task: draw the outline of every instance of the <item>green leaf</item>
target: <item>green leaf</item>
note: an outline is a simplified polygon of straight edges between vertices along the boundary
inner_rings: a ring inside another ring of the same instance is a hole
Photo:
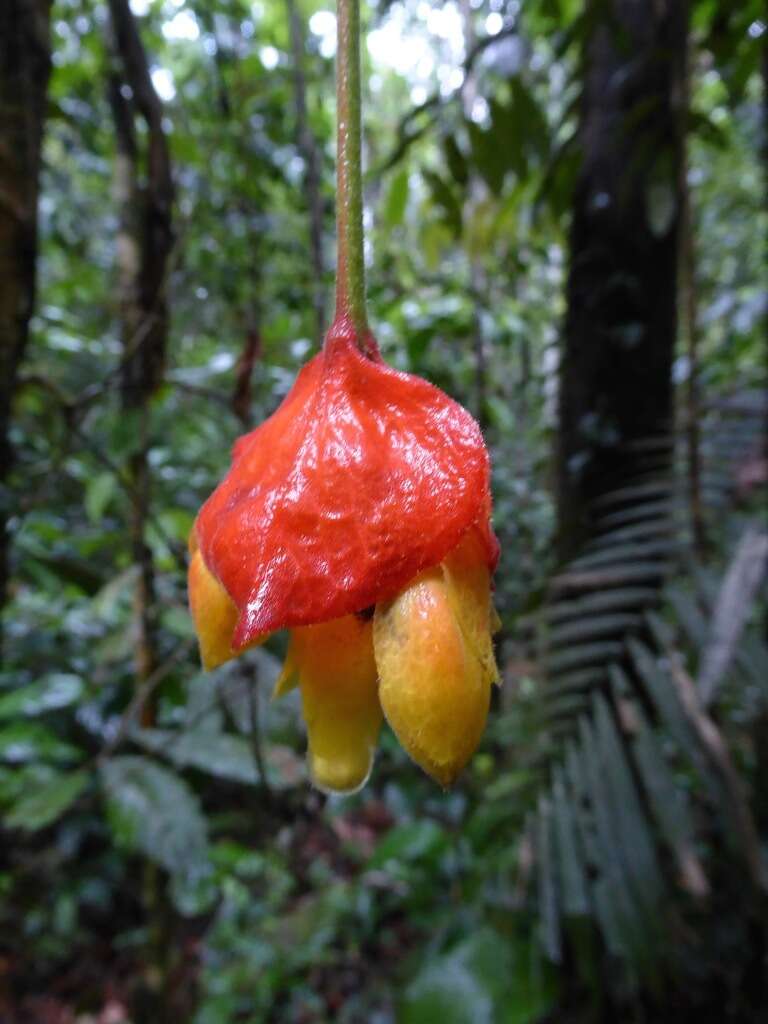
[[[629,955],[632,960],[639,961],[649,953],[648,939],[634,896],[628,885],[617,832],[612,797],[607,788],[606,772],[610,767],[602,763],[594,732],[586,717],[582,717],[579,722],[581,765],[586,795],[593,809],[595,840],[592,863],[597,865],[599,873],[594,889],[596,905],[610,947],[619,952]]]
[[[442,220],[431,220],[427,218],[423,218],[420,228],[419,236],[423,257],[428,268],[433,271],[439,267],[453,243],[453,239],[450,231]]]
[[[403,223],[408,198],[409,186],[409,176],[407,168],[403,167],[392,179],[386,198],[383,210],[383,221],[391,229]]]
[[[559,601],[545,610],[546,618],[551,623],[558,622],[575,617],[584,617],[601,612],[627,608],[632,610],[658,602],[658,591],[654,588],[627,587],[619,589],[600,591],[569,601]]]
[[[460,203],[451,185],[435,172],[427,169],[422,172],[425,180],[430,188],[433,201],[442,211],[442,220],[456,238],[460,237],[462,228],[462,213]]]
[[[501,140],[493,136],[491,132],[486,131],[470,120],[466,120],[466,127],[470,139],[473,163],[493,194],[498,196],[501,190],[508,163],[505,152],[509,147],[509,140]]]
[[[522,943],[513,945],[493,929],[481,927],[449,952],[436,958],[430,957],[405,989],[398,1009],[397,1024],[526,1024],[539,1018],[551,1001],[552,994],[543,977],[532,976],[530,948]]]
[[[20,763],[34,761],[64,761],[77,759],[81,754],[75,747],[62,741],[50,730],[37,722],[17,722],[0,729],[0,759],[12,763]]]
[[[117,489],[117,482],[113,473],[109,472],[104,472],[89,479],[86,486],[84,498],[84,506],[89,520],[93,523],[97,523],[102,517]]]
[[[206,729],[197,729],[186,732],[155,729],[145,729],[132,732],[132,739],[146,749],[167,759],[180,768],[195,768],[216,777],[253,785],[260,780],[250,742],[242,737]],[[287,748],[270,743],[264,750],[269,785],[277,789],[304,782],[305,774],[302,761]]]
[[[448,168],[454,181],[459,185],[463,187],[467,184],[469,177],[469,173],[466,158],[457,143],[454,135],[446,135],[443,140],[443,148]]]
[[[696,837],[693,817],[687,793],[676,781],[668,764],[663,747],[641,707],[633,701],[632,712],[635,722],[633,746],[638,767],[651,809],[665,839],[676,856],[680,880],[690,891],[699,897],[707,892],[708,885],[696,848]],[[614,693],[629,692],[629,681],[621,668],[612,665],[610,672]]]
[[[546,662],[547,671],[551,675],[570,669],[579,668],[597,663],[602,666],[621,654],[622,646],[618,641],[601,642],[573,645],[558,653],[554,653],[547,657]]]
[[[76,675],[64,673],[53,673],[34,683],[22,686],[0,697],[0,720],[24,716],[35,716],[49,711],[66,707],[76,702],[83,693],[83,685],[81,679]]]
[[[596,539],[588,544],[585,550],[590,551],[599,550],[610,544],[619,544],[624,542],[672,536],[672,522],[670,518],[662,516],[651,520],[624,527],[620,527],[600,534]]]
[[[512,116],[511,125],[515,133],[512,144],[522,145],[528,153],[543,161],[548,155],[550,145],[549,128],[545,114],[532,93],[521,77],[517,76],[511,80],[510,85],[512,96]]]
[[[255,709],[265,739],[273,742],[294,744],[303,740],[304,731],[300,721],[300,696],[295,690],[293,696],[287,694],[279,700],[273,700],[272,695],[282,667],[280,660],[263,648],[256,648],[248,652],[247,659],[255,670],[256,676],[247,675],[233,666],[219,675],[218,689],[229,717],[236,730],[247,737],[251,736]]]
[[[112,421],[111,428],[110,447],[114,458],[118,461],[127,460],[140,449],[142,442],[142,432],[140,426],[140,418],[141,414],[134,409],[123,409],[117,417]]]
[[[170,770],[143,756],[128,755],[116,757],[106,762],[100,771],[107,803],[108,815],[117,843],[129,849],[139,851],[171,873],[190,879],[203,877],[208,871],[207,823],[197,798],[183,779]]]
[[[552,854],[553,834],[550,802],[545,796],[540,795],[536,823],[536,838],[539,922],[542,945],[549,960],[555,963],[561,963],[562,953],[556,870]]]
[[[561,647],[568,644],[598,637],[610,637],[622,634],[642,621],[640,614],[624,613],[607,613],[589,616],[585,615],[577,619],[552,628],[548,638],[550,648]]]
[[[557,859],[564,916],[586,916],[589,912],[589,905],[587,872],[581,856],[574,817],[573,801],[566,788],[564,773],[562,767],[557,767],[553,775],[553,817],[556,834]]]
[[[34,831],[48,826],[61,817],[86,788],[90,779],[90,774],[83,769],[59,776],[52,781],[46,783],[26,794],[11,808],[5,819],[8,826]]]
[[[132,565],[114,576],[95,593],[92,599],[92,609],[94,617],[105,620],[107,622],[112,623],[118,618],[121,605],[128,603],[133,595],[138,571],[136,566]]]
[[[606,790],[613,809],[613,816],[629,884],[637,897],[637,903],[645,915],[650,936],[655,934],[657,942],[661,940],[660,927],[661,911],[667,898],[667,892],[654,841],[653,831],[644,810],[627,757],[628,751],[618,732],[605,697],[597,694],[593,702],[593,715],[599,755],[605,770]]]
[[[483,980],[467,961],[468,946],[471,940],[450,954],[428,964],[406,989],[398,1016],[398,1024],[427,1024],[432,1021],[439,1021],[443,1024],[495,1024],[494,1003],[492,995]]]
[[[448,837],[444,830],[433,821],[424,819],[396,827],[390,830],[378,845],[368,864],[368,868],[381,867],[390,862],[404,862],[433,860],[442,853],[448,843]]]
[[[570,564],[571,570],[595,568],[616,563],[640,563],[646,560],[670,556],[681,551],[681,545],[673,540],[657,539],[648,542],[619,544],[608,543],[599,549],[594,550],[574,560]]]
[[[161,619],[163,628],[173,635],[182,639],[194,639],[196,635],[193,622],[187,607],[171,606],[163,609]]]
[[[664,664],[660,663],[650,648],[634,638],[629,638],[627,645],[633,667],[640,679],[651,701],[668,731],[683,752],[692,758],[697,768],[706,776],[707,766],[700,753],[697,737],[681,705],[677,691],[669,677]],[[657,616],[648,616],[651,623],[659,621]]]

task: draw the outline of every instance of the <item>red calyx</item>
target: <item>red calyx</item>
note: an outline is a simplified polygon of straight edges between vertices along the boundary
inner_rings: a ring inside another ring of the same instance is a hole
[[[342,318],[331,328],[323,351],[303,367],[280,408],[262,425],[236,442],[230,471],[199,512],[195,529],[205,562],[241,612],[232,643],[238,650],[264,632],[325,621],[364,609],[399,592],[418,572],[441,561],[474,523],[482,533],[487,562],[493,569],[499,549],[490,527],[489,458],[477,423],[463,407],[422,378],[399,372],[384,364],[372,338],[367,339],[365,356],[356,348],[353,325]]]

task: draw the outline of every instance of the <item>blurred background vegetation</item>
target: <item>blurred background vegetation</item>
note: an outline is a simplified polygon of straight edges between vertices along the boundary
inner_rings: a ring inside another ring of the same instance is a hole
[[[766,237],[768,18],[762,0],[387,0],[364,7],[366,244],[372,324],[388,362],[429,378],[468,406],[482,423],[493,457],[494,521],[503,551],[495,585],[503,681],[482,747],[455,790],[441,793],[386,735],[369,786],[352,798],[326,798],[307,785],[297,704],[268,700],[285,646],[281,636],[210,676],[201,675],[185,594],[186,540],[196,511],[226,469],[233,439],[273,411],[328,325],[333,281],[335,13],[322,0],[3,0],[0,11],[0,582],[5,595],[0,706],[0,1021],[4,1024],[208,1024],[634,1022],[756,1022],[768,1019],[768,618],[766,614]]]

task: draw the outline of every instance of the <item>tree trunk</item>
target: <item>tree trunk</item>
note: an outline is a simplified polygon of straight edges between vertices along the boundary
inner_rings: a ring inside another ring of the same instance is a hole
[[[126,414],[134,421],[136,443],[127,467],[131,483],[130,542],[137,575],[134,605],[136,634],[135,657],[137,684],[145,683],[158,665],[155,638],[155,576],[152,555],[145,536],[150,497],[150,473],[148,457],[150,444],[149,401],[162,379],[168,328],[167,293],[168,264],[173,242],[171,218],[173,195],[170,161],[162,120],[162,106],[152,84],[147,59],[128,0],[108,0],[116,55],[109,83],[109,96],[116,130],[117,148],[115,186],[120,222],[117,244],[118,284],[123,352],[121,368],[121,401]],[[143,703],[143,724],[152,724],[154,704],[148,700]],[[146,132],[141,136],[136,130],[137,115],[145,122]]]
[[[762,36],[762,45],[760,55],[760,65],[762,84],[762,149],[765,201],[766,207],[768,207],[768,31],[764,30]],[[763,440],[763,451],[764,457],[768,462],[768,409],[767,407]],[[767,304],[764,318],[766,354],[765,366],[768,367],[768,306]],[[768,608],[766,614],[766,636],[768,639]],[[768,239],[764,239],[765,249],[768,253]],[[768,375],[766,375],[766,383],[768,386]]]
[[[768,837],[768,709],[758,718],[754,731],[754,747],[756,759],[754,803],[759,830],[762,838]],[[763,170],[766,205],[768,205],[768,32],[764,32],[760,54],[760,68],[762,83],[762,139],[761,154],[763,162]],[[768,461],[768,408],[766,408],[766,416],[760,452],[760,457]],[[768,366],[768,308],[766,308],[765,326],[766,361],[764,365]],[[768,607],[763,615],[763,631],[768,643]],[[763,242],[768,250],[768,238]]]
[[[153,556],[147,540],[151,479],[149,456],[151,444],[150,399],[162,380],[168,331],[167,279],[173,242],[172,225],[173,187],[169,152],[163,125],[163,108],[152,83],[147,58],[128,0],[109,0],[114,57],[109,82],[109,94],[116,134],[115,190],[119,216],[117,247],[118,289],[123,350],[121,365],[121,403],[134,431],[135,443],[126,465],[130,486],[129,538],[136,579],[134,594],[135,662],[136,686],[141,690],[150,682],[158,666],[157,633],[157,605]],[[143,893],[149,927],[147,962],[154,965],[134,994],[134,1015],[163,1024],[174,1019],[168,982],[175,954],[169,935],[170,910],[165,885],[156,864],[144,864]],[[146,728],[155,724],[155,699],[149,693],[141,706],[141,724]],[[137,131],[137,119],[143,120],[145,131]]]
[[[12,460],[12,451],[9,436],[9,422],[18,369],[26,347],[35,298],[37,243],[37,215],[42,134],[51,61],[49,32],[51,0],[5,0],[0,7],[0,612],[6,599],[8,580],[8,544],[7,525],[10,511],[7,487]]]
[[[686,340],[688,362],[685,395],[683,401],[683,423],[686,435],[687,479],[691,533],[695,552],[700,559],[705,556],[707,543],[702,494],[699,382],[700,369],[699,362],[700,341],[696,249],[696,230],[693,197],[688,179],[687,145],[681,161],[680,272],[679,281],[683,302],[684,335]],[[689,45],[683,77],[684,103],[686,109],[690,107],[691,80],[691,54]]]
[[[592,25],[583,50],[584,71],[579,133],[582,161],[574,194],[564,347],[560,378],[560,421],[558,463],[559,555],[568,559],[594,531],[592,502],[637,472],[637,457],[632,444],[671,431],[672,408],[671,368],[677,329],[677,280],[679,227],[681,215],[680,178],[684,144],[684,76],[688,15],[687,0],[591,0],[587,11]]]

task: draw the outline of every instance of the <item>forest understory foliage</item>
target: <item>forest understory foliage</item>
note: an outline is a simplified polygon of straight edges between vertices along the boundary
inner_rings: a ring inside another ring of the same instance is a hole
[[[197,510],[225,473],[233,441],[274,412],[329,327],[334,279],[334,8],[313,0],[8,0],[0,12],[0,584],[4,596],[0,685],[0,1023],[5,1024],[362,1024],[501,1024],[699,1021],[756,1024],[768,1015],[768,706],[767,359],[768,18],[759,0],[640,5],[629,0],[405,0],[362,7],[365,262],[370,322],[388,364],[425,377],[472,411],[492,455],[493,526],[502,546],[493,599],[502,623],[495,650],[502,678],[478,753],[447,792],[416,769],[385,727],[368,787],[352,797],[326,796],[309,785],[298,694],[270,701],[288,643],[283,632],[212,673],[202,673],[186,596],[187,541]]]

